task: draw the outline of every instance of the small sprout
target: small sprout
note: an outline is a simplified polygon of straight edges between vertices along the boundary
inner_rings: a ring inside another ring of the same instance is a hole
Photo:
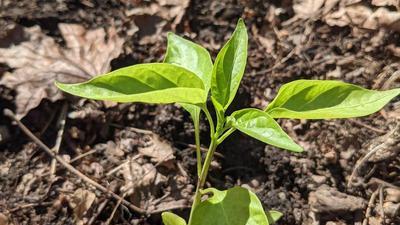
[[[178,103],[191,114],[195,128],[197,164],[199,178],[189,219],[188,225],[219,225],[223,224],[236,225],[267,225],[275,223],[282,215],[280,212],[274,211],[265,212],[260,201],[255,194],[245,188],[237,187],[221,191],[213,188],[203,189],[211,162],[216,149],[229,135],[238,130],[265,143],[294,152],[302,152],[303,148],[294,142],[283,130],[275,120],[276,118],[315,119],[349,118],[369,115],[379,110],[400,93],[400,89],[395,89],[384,91],[369,90],[358,86],[339,81],[309,80],[299,80],[291,82],[282,86],[274,100],[264,110],[252,108],[241,109],[226,117],[226,111],[234,99],[245,70],[247,55],[248,36],[244,22],[240,19],[232,36],[221,50],[213,64],[207,49],[171,33],[168,34],[168,41],[167,52],[163,63],[141,64],[123,68],[97,77],[84,83],[72,84],[55,83],[59,88],[71,94],[91,99],[104,100],[109,100],[117,102],[138,102],[166,104],[171,103]],[[203,162],[200,149],[199,122],[201,111],[206,116],[210,126],[210,147]],[[169,212],[165,212],[161,215],[165,225],[186,225],[185,219]],[[218,120],[214,123],[206,103],[210,92],[210,97]]]

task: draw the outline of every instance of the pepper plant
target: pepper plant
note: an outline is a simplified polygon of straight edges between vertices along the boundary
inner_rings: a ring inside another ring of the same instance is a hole
[[[122,68],[94,78],[86,82],[74,84],[55,83],[60,89],[71,94],[91,99],[121,102],[138,102],[163,104],[177,103],[190,113],[194,123],[198,176],[197,185],[188,223],[190,225],[265,225],[272,224],[282,216],[281,212],[273,211],[265,212],[256,195],[249,190],[241,187],[236,187],[226,190],[218,190],[214,188],[204,188],[210,165],[217,147],[231,134],[237,130],[267,144],[294,152],[303,152],[302,147],[297,144],[284,132],[275,119],[280,118],[303,119],[321,119],[346,118],[364,116],[376,112],[392,99],[399,94],[400,89],[395,89],[384,91],[369,90],[358,86],[339,81],[325,80],[299,80],[288,83],[281,87],[276,97],[265,109],[247,108],[236,111],[227,117],[226,111],[234,99],[246,67],[248,44],[248,36],[244,22],[239,20],[236,28],[231,37],[218,54],[214,63],[206,49],[190,41],[171,33],[168,34],[168,43],[166,55],[163,63],[154,63],[140,64]],[[204,160],[200,151],[199,124],[200,116],[202,111],[208,120],[210,129],[210,144]],[[165,225],[187,225],[186,220],[170,212],[163,212],[162,218]],[[216,122],[212,117],[207,105],[210,98],[216,115]]]

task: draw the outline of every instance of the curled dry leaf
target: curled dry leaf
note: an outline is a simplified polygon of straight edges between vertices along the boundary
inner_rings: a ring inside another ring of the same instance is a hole
[[[325,2],[325,0],[297,0],[293,5],[293,9],[297,16],[304,19],[313,17],[313,16],[317,15],[318,11],[321,9]]]
[[[80,188],[78,188],[70,198],[69,203],[70,207],[73,209],[75,217],[77,221],[77,223],[81,223],[78,221],[81,221],[83,217],[86,212],[91,206],[95,200],[96,196],[93,192]]]
[[[125,181],[125,185],[121,188],[122,192],[129,194],[134,193],[136,189],[141,188],[146,189],[150,187],[155,187],[166,182],[167,178],[163,175],[159,173],[156,169],[151,163],[147,163],[142,165],[137,162],[131,159],[128,163],[124,164],[123,169],[122,167],[121,173]]]
[[[391,11],[384,7],[380,7],[374,11],[369,7],[359,4],[339,8],[341,9],[332,13],[326,16],[325,20],[328,25],[341,27],[350,25],[365,29],[375,30],[384,27],[397,31],[400,31],[400,12],[395,11]]]
[[[103,29],[87,30],[82,26],[74,24],[59,24],[59,28],[66,43],[66,48],[63,48],[55,42],[53,38],[44,34],[38,26],[23,29],[28,40],[18,45],[7,48],[0,48],[0,62],[8,64],[11,68],[16,69],[11,73],[5,73],[0,82],[2,84],[17,91],[16,101],[17,109],[17,115],[20,119],[32,109],[38,106],[43,98],[51,101],[55,101],[63,98],[62,94],[54,85],[55,80],[62,82],[70,83],[81,82],[99,74],[104,74],[110,70],[110,61],[118,56],[122,51],[123,40],[117,36],[115,29],[112,26],[107,32]]]
[[[185,14],[186,10],[190,3],[190,0],[157,0],[146,6],[142,7],[135,7],[134,9],[126,11],[125,14],[130,17],[132,17],[139,29],[139,33],[143,33],[143,37],[140,43],[143,44],[153,43],[157,41],[165,25],[168,23],[170,24],[173,30],[179,25],[182,19]],[[149,34],[150,29],[149,29],[152,25],[155,30]]]
[[[153,161],[157,163],[161,163],[166,162],[174,158],[172,146],[166,141],[161,139],[158,135],[153,133],[153,134],[148,135],[149,141],[148,140],[145,147],[142,147],[137,150],[143,155],[150,157]]]
[[[400,4],[399,0],[372,0],[371,4],[375,5],[376,6],[394,6],[398,7]]]

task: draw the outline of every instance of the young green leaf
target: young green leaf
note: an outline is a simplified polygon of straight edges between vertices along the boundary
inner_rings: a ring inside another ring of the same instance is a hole
[[[339,81],[319,80],[297,80],[284,85],[280,89],[276,97],[266,109],[266,112],[275,118],[286,118],[317,119],[346,118],[365,116],[373,113],[379,110],[393,98],[400,94],[400,88],[384,91],[370,90],[354,85]]]
[[[271,210],[266,213],[268,220],[270,224],[274,224],[284,215],[281,212],[273,210]]]
[[[168,212],[163,212],[162,214],[162,218],[164,225],[186,225],[186,223],[184,219],[175,214]]]
[[[212,68],[213,64],[209,53],[206,49],[190,41],[176,35],[172,33],[168,33],[168,38],[167,51],[164,60],[165,63],[169,63],[179,65],[192,72],[199,77],[203,81],[205,88],[206,95],[208,95],[211,83],[211,78]],[[198,106],[187,104],[179,104],[187,111],[189,112],[193,120],[195,131],[195,137],[197,138],[200,136],[199,131],[200,114],[201,110]],[[198,148],[200,146],[195,146]]]
[[[244,133],[252,137],[271,145],[275,146],[292,151],[297,152],[301,152],[304,150],[298,145],[284,132],[276,121],[267,113],[263,111],[258,109],[249,108],[247,109],[243,109],[235,112],[227,119],[229,124]]]
[[[213,188],[209,188],[203,191],[205,193],[211,193],[212,196],[198,205],[194,210],[193,215],[193,223],[190,225],[269,225],[269,223],[262,206],[256,195],[247,189],[240,187],[235,187],[228,190],[222,191]]]
[[[172,33],[168,33],[168,40],[167,51],[164,60],[165,63],[169,63],[178,65],[183,67],[192,72],[202,79],[205,87],[206,92],[208,93],[211,83],[211,77],[213,64],[209,53],[206,49],[192,42]]]
[[[202,80],[193,73],[182,67],[165,63],[152,63],[148,64],[140,64],[119,69],[104,75],[98,76],[86,82],[74,84],[55,83],[60,89],[71,94],[87,98],[99,100],[108,100],[118,102],[134,102],[157,103],[173,103],[178,102],[194,104],[200,104],[205,103],[207,98]]]
[[[247,53],[248,37],[246,27],[243,20],[239,19],[237,26],[231,37],[218,54],[213,68],[211,86],[211,91],[212,95],[223,107],[226,110],[235,97],[239,85],[244,73],[247,59]]]

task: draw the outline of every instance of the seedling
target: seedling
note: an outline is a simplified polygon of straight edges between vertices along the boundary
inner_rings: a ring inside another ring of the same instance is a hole
[[[190,113],[194,123],[198,174],[198,182],[188,223],[190,225],[265,225],[272,224],[282,216],[281,212],[273,211],[265,212],[256,195],[249,190],[241,187],[236,187],[221,191],[214,188],[203,189],[205,184],[210,164],[217,147],[231,134],[237,130],[265,143],[294,152],[303,152],[302,147],[297,144],[284,132],[275,119],[280,118],[303,119],[324,119],[357,117],[372,114],[380,109],[393,98],[400,93],[400,89],[381,91],[370,90],[354,85],[338,81],[324,80],[299,80],[288,83],[281,87],[276,97],[265,109],[247,108],[239,110],[226,117],[225,113],[235,96],[245,70],[247,55],[248,36],[244,22],[239,20],[236,28],[228,42],[223,46],[213,64],[207,49],[169,32],[167,52],[163,63],[152,63],[129,66],[94,78],[84,83],[72,84],[55,83],[60,89],[71,94],[87,98],[99,100],[109,100],[117,102],[139,102],[164,104],[171,103],[177,103]],[[209,122],[211,142],[203,162],[200,150],[199,121],[202,111]],[[165,225],[187,225],[186,220],[170,212],[166,212],[161,215]],[[216,125],[206,105],[211,91],[210,97],[216,113]]]

